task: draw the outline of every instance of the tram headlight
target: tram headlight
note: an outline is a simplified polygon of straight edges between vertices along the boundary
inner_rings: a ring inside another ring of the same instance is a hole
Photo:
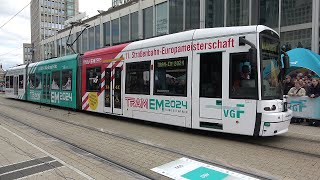
[[[264,110],[267,111],[272,111],[276,110],[276,106],[274,105],[273,104],[271,108],[269,107],[264,107]]]
[[[264,122],[264,126],[269,127],[270,127],[270,122]]]

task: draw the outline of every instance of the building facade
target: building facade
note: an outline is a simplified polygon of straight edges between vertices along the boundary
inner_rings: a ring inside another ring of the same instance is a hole
[[[32,48],[32,44],[27,43],[23,43],[23,64],[31,63],[32,61],[32,55],[33,51]]]
[[[40,42],[50,37],[55,35],[58,31],[64,28],[64,21],[73,16],[79,13],[79,4],[78,0],[32,0],[30,8],[31,16],[31,41],[33,52],[33,62],[41,60],[40,53],[41,55],[41,49]]]
[[[128,3],[129,1],[133,1],[131,0],[112,0],[112,7],[120,6],[120,5]]]
[[[210,28],[215,27],[240,26],[262,24],[271,27],[281,34],[281,44],[289,48],[304,47],[319,53],[319,15],[320,4],[318,0],[211,0],[140,0],[120,1],[114,0],[113,7],[107,11],[83,21],[86,26],[81,25],[77,26],[72,29],[72,34],[69,38],[69,43],[79,35],[78,40],[73,44],[73,48],[78,53],[83,53],[87,51],[126,42],[149,38],[198,28]],[[67,55],[72,53],[71,49],[66,47],[70,26],[60,31],[55,35],[41,41],[41,59],[45,59]],[[79,34],[83,30],[83,34]]]

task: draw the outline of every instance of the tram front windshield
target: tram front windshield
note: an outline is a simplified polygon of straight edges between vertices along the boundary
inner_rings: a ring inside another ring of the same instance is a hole
[[[281,75],[281,71],[280,50],[280,45],[279,38],[275,38],[270,36],[265,35],[261,35],[261,64],[262,71],[261,69],[262,77],[262,99],[282,99],[283,94],[282,90]]]

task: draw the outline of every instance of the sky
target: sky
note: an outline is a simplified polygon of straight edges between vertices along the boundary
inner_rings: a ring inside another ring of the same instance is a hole
[[[9,68],[23,63],[23,48],[22,50],[23,43],[31,43],[30,12],[30,5],[27,4],[31,1],[29,0],[0,0],[0,56],[0,62],[5,70]],[[79,12],[86,12],[88,17],[91,17],[98,14],[97,10],[107,10],[111,5],[111,0],[79,0]],[[27,5],[29,5],[8,23],[4,27],[3,25],[11,18],[22,9]]]

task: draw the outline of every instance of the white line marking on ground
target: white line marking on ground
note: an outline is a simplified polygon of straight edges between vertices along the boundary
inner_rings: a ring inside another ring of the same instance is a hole
[[[26,179],[30,177],[42,174],[47,173],[49,172],[58,170],[59,168],[63,168],[65,166],[61,166],[56,168],[51,169],[41,172],[33,174],[26,176],[16,179],[17,180]],[[67,178],[67,177],[64,179],[74,179],[72,178]],[[51,172],[53,173],[55,172]],[[33,179],[35,179],[34,177]]]
[[[2,174],[1,173],[1,177],[3,175],[9,174],[15,172],[16,172],[27,169],[42,165],[51,163],[56,161],[58,161],[54,159],[54,160],[46,162],[45,162],[38,164],[26,167],[19,169],[14,170],[12,171],[6,172]],[[43,172],[45,172],[44,170]]]
[[[36,158],[32,158],[29,160],[24,161],[20,161],[16,163],[9,164],[1,166],[0,167],[1,168],[13,165],[23,163],[25,162],[34,160],[39,159],[46,157],[46,156],[42,157],[37,158],[39,157]]]
[[[44,153],[48,156],[50,156],[58,161],[65,166],[71,169],[76,172],[82,176],[87,179],[93,180],[94,178],[91,177],[81,171],[70,165],[66,163],[60,159],[56,157],[39,147],[30,142],[13,132],[6,128],[1,125],[0,126],[1,128],[9,132],[20,139],[27,143],[33,147]]]

